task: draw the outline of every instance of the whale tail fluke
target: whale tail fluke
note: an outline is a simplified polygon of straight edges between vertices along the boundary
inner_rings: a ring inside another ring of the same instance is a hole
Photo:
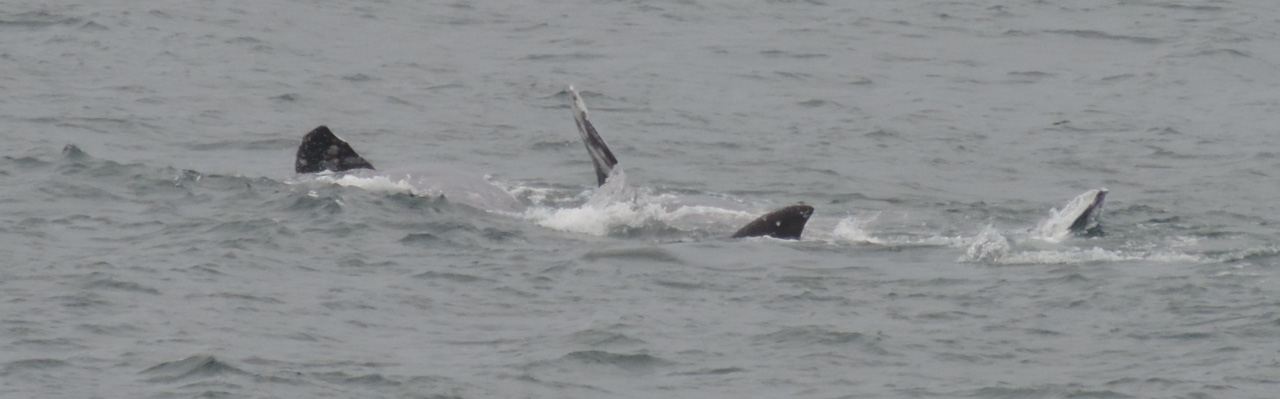
[[[788,206],[766,214],[749,223],[736,232],[732,237],[737,238],[766,236],[781,239],[799,240],[806,224],[815,209],[811,206],[802,204]]]
[[[585,146],[593,162],[599,186],[603,186],[617,162],[615,157],[587,118],[588,110],[580,95],[571,85],[569,91],[573,98],[572,107],[575,121]]]
[[[341,172],[353,169],[375,169],[370,163],[355,152],[348,143],[339,138],[326,126],[322,125],[305,135],[298,149],[295,164],[295,173],[313,173],[328,170],[335,172]]]

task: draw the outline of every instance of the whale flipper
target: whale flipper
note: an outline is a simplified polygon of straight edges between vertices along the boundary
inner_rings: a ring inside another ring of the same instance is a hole
[[[732,237],[734,238],[766,236],[781,239],[799,240],[804,227],[815,209],[811,206],[801,204],[788,206],[764,215],[749,223],[736,232]]]
[[[617,162],[614,156],[587,117],[588,111],[584,102],[576,90],[570,85],[569,90],[573,98],[573,110],[575,121],[584,143],[593,162],[595,169],[599,186],[603,186]]]
[[[325,126],[321,125],[305,135],[301,144],[298,149],[295,164],[295,173],[313,173],[328,170],[335,172],[341,172],[353,169],[375,169],[370,163],[355,152],[348,143],[339,138]]]
[[[1101,189],[1091,190],[1082,194],[1075,199],[1064,208],[1064,212],[1068,211],[1079,212],[1068,229],[1072,233],[1078,235],[1098,235],[1102,234],[1100,222],[1103,206],[1108,190],[1102,187]]]

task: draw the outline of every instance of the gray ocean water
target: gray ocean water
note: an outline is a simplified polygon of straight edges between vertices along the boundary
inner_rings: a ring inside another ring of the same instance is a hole
[[[1280,391],[1280,187],[1280,4],[1262,1],[798,1],[261,1],[9,1],[0,10],[0,249],[0,398],[640,398],[1270,398]],[[303,133],[325,123],[380,169],[420,175],[412,188],[371,176],[349,181],[293,175],[293,155]],[[613,195],[602,195],[573,122],[565,89],[581,90],[626,176]],[[1088,189],[1109,188],[1101,236],[1053,239],[1033,233],[1054,209]],[[725,238],[753,216],[800,200],[817,208],[801,241]],[[496,189],[516,202],[498,207],[481,195]]]

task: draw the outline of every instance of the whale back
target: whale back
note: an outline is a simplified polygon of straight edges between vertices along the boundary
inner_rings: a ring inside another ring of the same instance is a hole
[[[736,232],[732,237],[737,238],[766,236],[781,239],[799,240],[806,224],[815,209],[811,206],[800,204],[786,207],[766,214],[749,223]]]
[[[335,172],[341,172],[354,169],[375,169],[372,164],[356,153],[348,143],[339,138],[326,126],[322,125],[305,135],[298,149],[295,164],[295,173],[313,173],[328,170]]]

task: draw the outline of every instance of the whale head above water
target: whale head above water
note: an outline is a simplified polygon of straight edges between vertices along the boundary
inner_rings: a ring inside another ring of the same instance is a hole
[[[334,172],[341,172],[354,169],[375,169],[372,164],[356,153],[348,143],[339,138],[326,126],[322,125],[305,135],[298,149],[295,164],[295,173],[313,173],[328,170]]]
[[[1077,213],[1068,230],[1077,235],[1090,235],[1101,234],[1101,230],[1100,221],[1104,202],[1108,191],[1105,187],[1084,193],[1075,199],[1064,208],[1064,212],[1070,210]]]
[[[1103,188],[1086,191],[1070,201],[1060,210],[1056,209],[1051,210],[1049,218],[1043,221],[1035,230],[1040,236],[1055,241],[1071,236],[1095,236],[1102,235],[1101,218],[1105,199],[1109,191]]]
[[[800,204],[788,206],[766,214],[749,223],[736,232],[732,237],[736,238],[751,237],[769,237],[783,239],[799,240],[805,226],[808,220],[814,211],[812,206]]]

